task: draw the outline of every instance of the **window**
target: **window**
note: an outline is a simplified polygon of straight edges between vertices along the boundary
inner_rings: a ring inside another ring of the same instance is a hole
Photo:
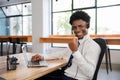
[[[32,10],[31,3],[26,3],[28,4],[24,4],[22,5],[23,9],[23,15],[28,15],[32,14]]]
[[[22,25],[21,21],[22,23],[22,18],[20,17],[12,17],[7,19],[10,33],[8,34],[11,35],[22,35]]]
[[[120,11],[120,6],[114,6],[112,7],[98,8],[97,12],[98,10],[97,15],[97,29],[98,27],[97,33],[100,34],[112,34],[110,33],[115,34],[120,34],[120,30],[118,30],[119,28],[119,24],[120,14],[119,16],[120,12],[119,9]]]
[[[23,19],[23,35],[32,35],[32,17],[30,16],[24,16]]]
[[[80,8],[93,7],[95,6],[95,0],[73,0],[73,8],[76,9]]]
[[[18,11],[16,4],[15,6],[10,6],[2,7],[3,10],[6,15],[7,16],[20,15],[19,9]]]
[[[0,35],[32,35],[32,10],[31,3],[25,3],[23,4],[19,4],[15,5],[5,6],[0,8]]]
[[[6,18],[5,20],[5,15],[0,7],[0,35],[8,34],[6,32],[6,24],[5,26],[6,22],[5,24]]]
[[[71,10],[71,6],[72,0],[69,0],[69,3],[68,0],[52,0],[53,8],[53,12],[62,11]]]
[[[91,20],[90,25],[89,34],[120,34],[119,25],[120,13],[119,9],[120,11],[120,0],[109,0],[111,1],[105,0],[68,0],[70,1],[66,0],[51,0],[52,10],[51,8],[52,12],[52,18],[51,16],[52,24],[52,34],[54,35],[69,34],[73,33],[71,31],[71,25],[69,23],[69,18],[72,13],[73,12],[77,10],[81,10],[85,11],[91,16]],[[58,44],[53,44],[54,48],[55,46],[59,47],[64,45]]]

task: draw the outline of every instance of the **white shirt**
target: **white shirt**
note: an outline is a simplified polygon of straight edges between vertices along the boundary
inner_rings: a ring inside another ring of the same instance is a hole
[[[77,51],[72,54],[72,53],[69,48],[69,51],[68,49],[64,50],[65,49],[61,50],[60,51],[57,55],[53,53],[55,53],[58,51],[55,52],[50,54],[46,54],[48,55],[44,54],[44,58],[47,59],[54,59],[59,58],[57,59],[64,58],[68,60],[71,54],[73,55],[72,64],[72,65],[65,70],[65,75],[79,80],[91,80],[93,77],[94,72],[96,68],[96,66],[100,52],[101,50],[99,45],[88,36],[90,35],[86,35],[85,37],[84,35],[84,38],[79,40],[80,44],[79,49],[78,47],[78,51]]]

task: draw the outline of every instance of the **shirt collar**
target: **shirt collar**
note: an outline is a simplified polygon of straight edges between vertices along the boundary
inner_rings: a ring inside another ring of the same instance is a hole
[[[90,38],[91,37],[87,34],[81,39],[79,39],[79,43],[81,44],[86,40]]]

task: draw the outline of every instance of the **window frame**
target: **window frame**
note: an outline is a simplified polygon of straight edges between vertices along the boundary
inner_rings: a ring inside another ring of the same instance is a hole
[[[95,9],[95,30],[94,34],[91,35],[100,35],[96,32],[98,32],[97,29],[98,28],[97,21],[97,9],[100,8],[112,7],[116,6],[120,6],[120,4],[107,5],[101,6],[97,6],[97,0],[95,0],[95,5],[90,7],[80,8],[74,9],[73,6],[74,2],[73,4],[73,0],[72,0],[72,4],[71,7],[72,5],[71,10],[61,11],[54,11],[53,13],[53,3],[52,5],[53,1],[54,0],[51,0],[51,35],[55,35],[53,33],[53,22],[54,24],[53,17],[54,12],[55,13],[68,12],[70,11],[72,13],[77,10],[82,10],[91,9]],[[111,33],[110,36],[111,34],[114,38],[116,36]],[[100,36],[105,36],[107,34],[103,34]],[[51,47],[55,47],[52,43],[51,46]],[[120,34],[116,34],[119,35],[120,37]],[[57,1],[58,0],[56,0],[56,1]],[[72,33],[72,32],[71,31],[71,33]],[[108,33],[108,35],[109,35],[109,34]],[[112,38],[112,37],[111,36],[111,38]],[[119,37],[118,36],[118,38],[119,38]]]
[[[28,14],[23,14],[23,9],[25,5],[29,4],[28,5],[31,4],[31,9],[32,9],[32,5],[31,2],[20,3],[20,4],[13,4],[14,5],[2,6],[0,7],[5,16],[5,17],[2,17],[0,19],[6,19],[6,23],[7,23],[8,20],[7,19],[9,19],[9,18],[15,18],[16,17],[17,18],[17,17],[21,17],[21,24],[20,24],[21,26],[20,27],[22,28],[22,31],[20,35],[25,35],[23,34],[23,19],[24,17],[30,16],[32,20],[32,12]],[[10,6],[11,7],[11,6],[15,6],[19,13],[19,14],[8,15],[8,16],[5,14],[4,10],[2,9],[2,7],[9,7]],[[6,33],[3,34],[0,34],[1,35],[3,36],[4,35],[4,36],[9,36],[10,35],[11,36],[10,34],[10,29],[6,26]],[[22,12],[18,9],[18,5],[20,5]],[[32,33],[27,35],[32,35]],[[32,24],[31,24],[31,27],[32,27]],[[16,35],[16,34],[13,34],[13,35]],[[9,26],[9,24],[7,24]],[[31,22],[32,23],[32,22]],[[5,24],[6,25],[6,24]]]

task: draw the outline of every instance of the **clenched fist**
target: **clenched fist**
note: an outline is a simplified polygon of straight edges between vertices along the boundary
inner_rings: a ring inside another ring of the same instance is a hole
[[[75,39],[71,40],[68,44],[68,45],[72,52],[74,52],[78,50],[78,39]]]

